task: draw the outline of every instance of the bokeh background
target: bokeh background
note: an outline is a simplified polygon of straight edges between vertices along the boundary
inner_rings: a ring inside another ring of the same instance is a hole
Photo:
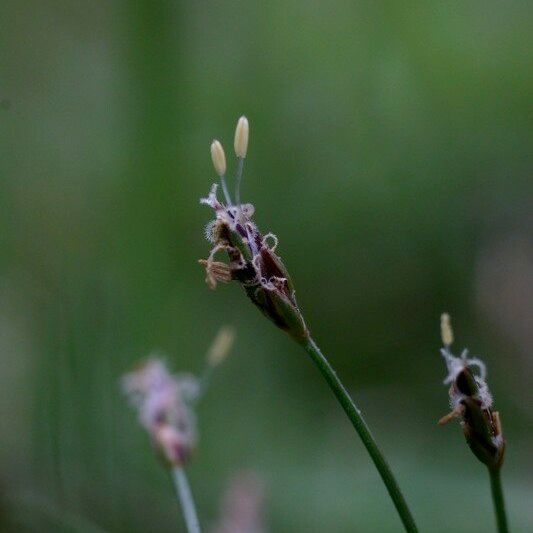
[[[533,341],[532,149],[533,145],[531,4],[527,2],[318,2],[48,1],[3,1],[0,21],[0,511],[5,531],[181,531],[182,523],[167,473],[155,460],[147,438],[118,389],[119,376],[153,349],[163,350],[172,369],[199,372],[212,337],[223,323],[237,328],[237,342],[199,409],[201,442],[188,472],[205,527],[216,522],[221,498],[231,476],[244,469],[260,477],[265,490],[264,515],[270,532],[400,531],[399,520],[369,459],[332,395],[302,351],[260,315],[235,284],[208,291],[196,260],[208,253],[202,230],[212,213],[197,204],[215,178],[209,155],[210,140],[220,138],[230,156],[235,122],[243,112],[251,121],[251,137],[242,198],[255,204],[258,226],[279,236],[279,251],[293,275],[300,304],[313,332],[360,405],[399,478],[422,531],[486,532],[494,528],[487,473],[467,449],[457,423],[441,428],[435,422],[448,410],[444,363],[439,356],[439,313],[452,313],[458,349],[466,346],[484,358],[509,445],[503,474],[512,530],[533,530],[531,348]]]

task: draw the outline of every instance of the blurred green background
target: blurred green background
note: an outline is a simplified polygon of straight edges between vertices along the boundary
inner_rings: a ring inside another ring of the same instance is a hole
[[[279,235],[279,252],[291,272],[308,325],[360,405],[399,478],[422,531],[486,532],[494,529],[487,473],[469,452],[457,423],[441,428],[435,424],[448,408],[444,364],[440,357],[439,313],[451,312],[459,350],[463,345],[484,358],[508,443],[503,476],[512,530],[533,530],[531,348],[533,341],[532,149],[533,145],[531,4],[527,2],[306,2],[294,0],[264,2],[4,1],[0,9],[0,512],[4,531],[179,531],[182,523],[167,474],[154,458],[147,437],[118,389],[119,376],[155,348],[166,351],[171,369],[199,372],[212,337],[223,323],[237,327],[237,344],[199,409],[201,440],[189,474],[202,522],[207,526],[217,519],[220,498],[232,473],[244,469],[256,471],[266,486],[265,518],[273,532],[400,531],[400,523],[369,458],[323,381],[301,350],[260,315],[235,284],[208,291],[198,261],[210,248],[201,235],[212,213],[198,204],[215,178],[209,155],[210,140],[219,138],[231,154],[234,126],[241,113],[250,118],[251,134],[242,198],[255,204],[259,228]]]

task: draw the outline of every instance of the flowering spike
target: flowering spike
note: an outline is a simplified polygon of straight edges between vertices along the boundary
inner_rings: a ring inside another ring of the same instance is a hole
[[[476,457],[490,468],[497,469],[501,466],[503,459],[505,444],[501,431],[500,416],[492,412],[493,399],[486,382],[486,366],[479,358],[468,358],[468,350],[464,350],[458,358],[448,349],[453,340],[453,334],[450,324],[450,317],[446,313],[441,316],[441,333],[444,346],[441,351],[447,365],[448,375],[444,381],[445,384],[450,383],[449,393],[451,412],[440,419],[439,424],[444,425],[453,418],[460,417],[462,427],[467,443]],[[478,374],[473,373],[474,368],[478,369]]]
[[[226,161],[225,154],[223,148],[221,144],[218,140],[214,140],[211,145],[211,154],[213,165],[217,174],[221,177],[225,175],[226,171]]]
[[[238,158],[244,159],[246,157],[249,137],[249,124],[247,119],[245,116],[241,116],[238,121],[235,132],[234,146],[235,152]]]
[[[141,425],[147,430],[156,449],[170,465],[182,465],[188,460],[196,442],[196,417],[188,404],[198,398],[200,390],[200,383],[195,377],[185,374],[175,376],[170,374],[163,360],[156,358],[151,358],[121,378],[121,382],[123,391],[128,397],[133,407],[137,408]]]
[[[255,210],[252,204],[240,204],[239,188],[248,141],[249,127],[246,117],[241,117],[238,122],[235,137],[235,149],[238,159],[236,178],[236,205],[223,205],[216,198],[216,188],[212,188],[208,197],[200,202],[209,206],[215,211],[215,221],[207,226],[207,236],[214,245],[208,259],[199,261],[206,268],[206,282],[210,288],[215,288],[218,281],[227,282],[231,280],[237,280],[255,305],[271,320],[301,343],[308,339],[309,333],[297,304],[294,289],[289,275],[280,257],[276,256],[277,237],[270,232],[263,237],[252,219]],[[226,251],[229,263],[215,262],[213,258],[220,251]]]

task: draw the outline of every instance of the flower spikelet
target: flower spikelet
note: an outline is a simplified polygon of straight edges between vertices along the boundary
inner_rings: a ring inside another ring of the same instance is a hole
[[[155,447],[165,460],[172,465],[182,465],[188,460],[196,443],[197,436],[195,416],[190,404],[197,399],[200,389],[198,379],[188,374],[171,375],[163,359],[152,357],[124,376],[121,381],[122,389],[129,399],[132,406],[137,409],[140,423],[148,432]]]
[[[254,304],[273,322],[300,342],[304,342],[308,336],[308,331],[297,303],[294,288],[288,272],[281,259],[275,252],[279,239],[271,232],[263,236],[252,218],[256,208],[251,204],[233,203],[226,185],[225,178],[220,177],[225,198],[222,202],[217,197],[218,185],[214,183],[208,196],[201,199],[200,203],[209,207],[214,211],[215,219],[206,226],[206,236],[213,246],[208,258],[199,261],[206,268],[206,282],[213,290],[219,282],[237,281]],[[235,198],[240,199],[240,182],[248,141],[248,123],[242,116],[237,127],[236,146],[238,161]],[[228,263],[214,262],[214,255],[220,252],[226,252]]]
[[[449,393],[451,412],[443,417],[438,423],[442,425],[456,417],[460,418],[462,429],[468,444],[473,452],[479,460],[491,468],[497,469],[501,466],[505,448],[505,442],[502,434],[499,413],[492,411],[493,399],[486,382],[487,368],[481,359],[469,356],[466,348],[458,357],[450,351],[450,346],[453,341],[453,333],[447,314],[441,320],[443,342],[444,346],[441,350],[448,372],[443,384],[450,384]]]

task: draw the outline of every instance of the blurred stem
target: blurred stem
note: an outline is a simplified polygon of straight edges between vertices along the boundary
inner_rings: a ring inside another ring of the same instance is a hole
[[[212,365],[207,364],[204,370],[200,376],[199,383],[199,392],[198,396],[197,401],[201,399],[205,394],[210,386],[214,369]]]
[[[376,443],[361,413],[356,406],[334,370],[313,339],[309,337],[303,344],[305,348],[329,385],[351,422],[362,441],[377,469],[401,518],[406,531],[411,532],[416,532],[417,528],[413,518],[401,491],[388,464]]]
[[[496,517],[497,525],[499,533],[508,533],[508,527],[504,500],[501,481],[501,469],[499,468],[489,468],[489,472],[491,485],[492,498]]]
[[[200,533],[200,528],[195,505],[190,488],[187,477],[183,468],[179,466],[175,466],[172,470],[172,475],[176,492],[181,506],[188,533]]]

